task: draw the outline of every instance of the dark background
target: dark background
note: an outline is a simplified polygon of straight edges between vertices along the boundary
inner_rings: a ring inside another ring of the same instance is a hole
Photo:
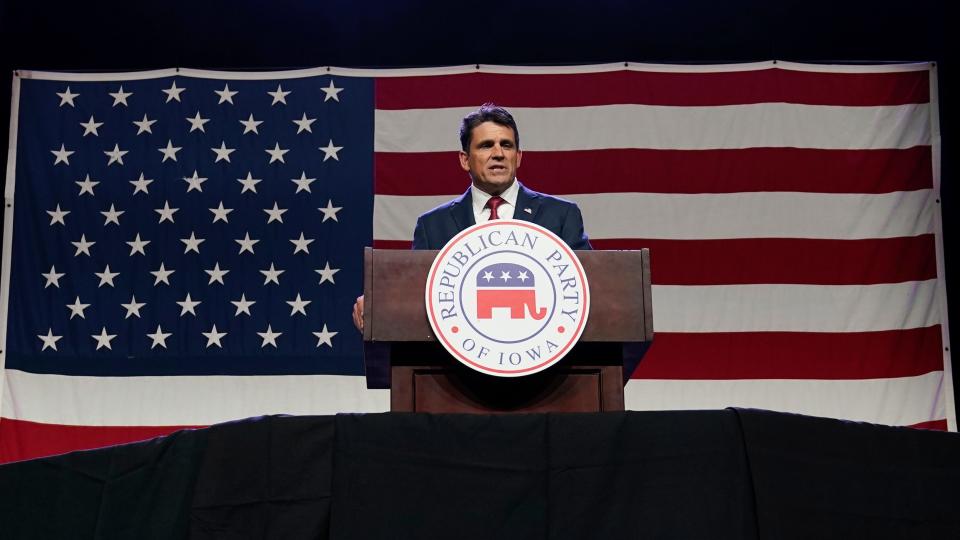
[[[958,205],[952,183],[955,128],[946,119],[955,109],[950,93],[955,86],[957,64],[949,43],[946,2],[934,0],[893,1],[724,1],[684,0],[669,1],[465,2],[390,1],[230,0],[85,0],[0,0],[0,138],[7,148],[11,72],[16,69],[81,71],[118,71],[178,67],[244,70],[265,70],[322,66],[361,67],[401,67],[473,64],[577,64],[627,61],[657,63],[724,63],[772,60],[837,63],[935,61],[938,66],[942,142],[942,201],[948,289],[958,263],[952,248],[957,220],[951,213]],[[959,322],[955,300],[949,318]]]

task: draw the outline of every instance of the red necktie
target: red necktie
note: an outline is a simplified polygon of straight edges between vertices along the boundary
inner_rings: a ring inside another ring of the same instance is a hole
[[[492,220],[499,219],[498,211],[497,210],[500,205],[506,202],[504,199],[499,196],[493,196],[487,202],[486,206],[490,208],[490,214],[489,219]]]

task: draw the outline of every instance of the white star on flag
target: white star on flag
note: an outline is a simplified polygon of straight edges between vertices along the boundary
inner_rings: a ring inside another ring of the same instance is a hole
[[[298,126],[297,135],[304,131],[312,133],[311,124],[316,121],[316,118],[308,118],[305,112],[300,120],[293,120],[292,122]]]
[[[90,176],[91,175],[87,174],[84,180],[75,182],[80,188],[78,196],[88,193],[92,196],[95,196],[94,191],[94,187],[98,185],[101,182],[91,180]]]
[[[190,293],[187,294],[184,300],[175,302],[182,307],[180,315],[181,317],[188,313],[196,316],[195,307],[202,303],[201,301],[196,301],[192,300]]]
[[[37,335],[37,337],[43,341],[41,352],[48,348],[52,348],[54,351],[58,351],[56,343],[63,337],[61,336],[52,334],[52,328],[48,328],[48,333],[45,335]]]
[[[111,343],[112,339],[116,338],[116,334],[107,334],[105,326],[103,326],[100,334],[94,334],[90,336],[97,341],[97,345],[96,350],[99,350],[104,347],[112,351]]]
[[[200,130],[201,132],[205,133],[204,123],[205,125],[211,119],[201,118],[199,109],[194,117],[188,117],[184,119],[190,123],[191,127],[189,132],[191,133],[196,130]]]
[[[313,335],[318,338],[318,342],[316,347],[318,348],[322,345],[326,345],[332,348],[332,338],[339,333],[329,331],[326,324],[324,324],[322,330],[319,332],[312,332]]]
[[[226,149],[225,142],[222,141],[220,148],[210,148],[216,154],[215,163],[219,162],[223,160],[230,162],[230,154],[235,151],[235,149],[227,148]]]
[[[320,89],[325,93],[324,102],[332,99],[339,102],[338,94],[344,89],[335,87],[333,80],[331,79],[329,83],[328,87]]]
[[[131,295],[131,299],[129,303],[121,303],[121,306],[125,308],[127,312],[124,318],[127,319],[131,316],[141,317],[139,310],[142,307],[146,305],[146,303],[138,303],[136,300],[135,295]]]
[[[114,150],[110,151],[104,151],[104,154],[110,158],[108,162],[108,166],[109,166],[115,163],[124,164],[122,157],[130,151],[120,150],[118,144],[115,144]]]
[[[163,223],[166,219],[172,223],[176,223],[174,221],[173,214],[177,212],[180,208],[171,208],[169,205],[169,201],[165,200],[164,207],[153,210],[160,215],[158,223]]]
[[[92,134],[99,137],[98,128],[105,124],[102,122],[96,122],[93,115],[91,115],[89,121],[84,123],[80,123],[81,126],[84,127],[84,137],[90,134]]]
[[[167,348],[166,343],[166,339],[172,335],[172,333],[164,333],[159,323],[155,333],[151,334],[146,334],[147,337],[151,338],[152,342],[151,349],[152,349],[159,345],[165,349]]]
[[[90,304],[81,303],[79,296],[76,296],[74,304],[67,304],[66,307],[70,308],[71,314],[69,319],[73,320],[74,316],[78,316],[83,319],[85,318],[84,310],[90,306]]]
[[[240,300],[231,302],[236,308],[235,316],[239,316],[242,312],[249,316],[251,315],[249,308],[257,301],[249,301],[245,299],[245,294],[242,294]]]
[[[257,127],[264,122],[262,121],[256,121],[252,113],[248,116],[248,120],[242,120],[238,121],[244,126],[243,134],[248,134],[246,133],[252,132],[259,135]]]
[[[314,271],[320,275],[320,280],[318,284],[323,284],[326,280],[333,284],[335,283],[333,275],[340,270],[338,269],[332,269],[327,261],[323,269],[317,269]]]
[[[309,244],[315,241],[313,238],[308,239],[304,238],[303,232],[301,232],[299,238],[300,239],[290,239],[290,242],[294,244],[295,248],[293,253],[294,255],[302,251],[309,254],[309,250],[308,248]]]
[[[332,139],[330,139],[328,145],[325,147],[318,148],[324,152],[324,156],[323,160],[324,162],[331,158],[339,162],[338,152],[344,148],[341,146],[334,146]]]
[[[66,104],[68,104],[72,107],[76,107],[73,100],[81,94],[77,93],[71,93],[69,85],[64,93],[56,93],[61,99],[59,106],[61,107]]]
[[[214,91],[220,98],[217,105],[227,102],[231,104],[235,104],[232,99],[234,95],[238,94],[238,91],[231,91],[226,83],[223,90],[216,90]]]
[[[261,348],[265,348],[268,344],[272,346],[277,349],[276,338],[282,335],[282,332],[272,332],[272,326],[268,324],[268,327],[265,332],[256,332],[262,339],[262,343]]]
[[[122,211],[115,210],[114,204],[111,204],[109,211],[102,211],[100,212],[105,218],[104,226],[113,223],[119,226],[119,217],[126,212],[121,210]]]
[[[272,223],[273,221],[277,221],[283,223],[282,217],[283,213],[287,212],[287,209],[282,209],[278,208],[277,202],[275,201],[272,209],[263,209],[264,212],[268,214],[269,217],[267,223]]]
[[[278,84],[277,90],[272,92],[266,92],[274,98],[271,105],[275,105],[279,103],[286,105],[285,97],[291,93],[291,91],[283,91],[281,85]]]
[[[241,190],[241,194],[251,190],[254,194],[257,194],[256,188],[256,184],[260,183],[263,180],[259,179],[252,178],[252,174],[248,171],[247,177],[242,179],[237,179],[237,181],[241,183],[243,187]]]
[[[63,273],[57,273],[54,265],[51,265],[50,271],[47,273],[40,273],[46,280],[44,288],[46,288],[52,285],[59,289],[59,279],[67,274]]]
[[[165,103],[168,103],[172,100],[176,100],[177,102],[181,102],[180,95],[186,88],[178,88],[176,85],[176,81],[174,80],[171,85],[170,89],[161,89],[167,96]]]
[[[131,92],[124,92],[122,84],[117,92],[113,92],[107,93],[115,99],[111,107],[115,107],[121,104],[128,107],[127,98],[134,94]]]
[[[66,165],[70,165],[69,160],[69,156],[75,153],[75,151],[66,150],[64,145],[62,143],[60,150],[51,150],[55,157],[54,165],[61,163],[65,163]]]
[[[313,301],[306,300],[302,300],[301,296],[298,292],[296,299],[290,301],[286,301],[287,304],[291,306],[291,317],[297,313],[300,313],[305,316],[307,315],[305,308]]]
[[[272,282],[279,285],[279,276],[286,271],[284,270],[277,270],[272,262],[268,270],[259,270],[265,277],[263,285],[267,285],[268,283]]]
[[[311,194],[310,184],[316,181],[316,178],[307,178],[305,172],[306,171],[302,171],[300,179],[291,179],[291,182],[295,183],[297,186],[295,193],[300,193],[301,191],[305,191]]]
[[[184,254],[193,251],[199,254],[199,244],[203,243],[206,240],[203,238],[196,238],[195,234],[192,230],[189,238],[183,238],[179,240],[185,244]]]
[[[166,270],[164,265],[165,264],[161,262],[159,269],[155,271],[150,271],[151,274],[155,276],[154,286],[158,285],[162,282],[167,285],[170,285],[168,277],[176,271],[174,270]]]
[[[163,154],[162,163],[167,161],[169,159],[173,161],[177,161],[176,153],[182,149],[182,147],[174,147],[172,141],[173,140],[168,139],[167,147],[157,149]]]
[[[253,247],[255,244],[259,242],[259,239],[251,239],[247,231],[243,239],[234,239],[240,246],[239,255],[248,250],[251,255],[255,254]]]
[[[137,253],[146,256],[145,247],[152,241],[146,240],[141,240],[139,232],[137,233],[135,239],[131,241],[124,242],[131,247],[131,250],[128,256],[132,256]]]
[[[128,181],[135,187],[134,191],[132,195],[136,195],[137,193],[141,192],[145,194],[149,194],[148,188],[149,184],[153,182],[153,179],[146,179],[143,172],[141,172],[138,180]]]
[[[198,171],[195,169],[191,177],[183,177],[183,180],[188,183],[187,194],[194,190],[202,192],[202,184],[208,180],[208,178],[198,176]]]
[[[215,345],[219,348],[223,348],[219,340],[228,334],[225,332],[218,332],[215,324],[213,324],[212,329],[208,332],[201,332],[203,336],[207,337],[207,342],[206,346],[208,349],[211,345]]]
[[[138,121],[133,121],[133,124],[137,126],[138,130],[137,135],[144,133],[152,134],[152,130],[151,126],[158,121],[156,120],[150,120],[145,112],[142,120]]]
[[[323,218],[321,224],[329,219],[333,219],[334,221],[338,221],[337,212],[343,208],[341,207],[334,207],[332,204],[332,200],[328,200],[327,206],[323,208],[318,208],[319,211],[323,213]]]
[[[51,219],[49,225],[53,225],[57,223],[65,226],[66,225],[64,220],[65,216],[71,213],[70,211],[66,210],[61,210],[60,205],[57,203],[56,210],[49,210],[45,211],[50,215]]]
[[[97,287],[99,288],[106,284],[110,286],[110,287],[114,287],[113,279],[120,274],[117,272],[111,272],[109,264],[107,264],[103,272],[95,272],[94,274],[101,279]]]
[[[87,241],[84,234],[82,234],[80,240],[75,242],[70,243],[76,247],[76,251],[74,257],[78,256],[82,253],[90,257],[90,248],[97,243],[93,241]]]
[[[225,223],[229,223],[228,216],[233,210],[229,208],[224,208],[222,200],[217,208],[209,208],[208,210],[214,214],[212,223],[216,223],[216,222],[221,220]]]
[[[209,270],[205,269],[204,272],[210,276],[208,283],[208,285],[212,285],[215,282],[219,283],[224,286],[223,278],[230,270],[221,270],[217,261],[214,268]]]
[[[285,163],[284,154],[288,153],[290,149],[280,149],[278,141],[273,149],[264,149],[270,155],[270,159],[269,163],[271,164],[276,161],[280,161],[281,163]]]

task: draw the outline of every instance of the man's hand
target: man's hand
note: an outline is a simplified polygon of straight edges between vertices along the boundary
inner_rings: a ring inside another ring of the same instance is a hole
[[[362,295],[357,298],[354,306],[352,315],[354,324],[359,331],[363,332],[363,318],[364,302],[364,298]]]

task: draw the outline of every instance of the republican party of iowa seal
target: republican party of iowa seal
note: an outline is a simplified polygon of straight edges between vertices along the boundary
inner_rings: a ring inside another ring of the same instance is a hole
[[[457,360],[478,371],[501,377],[514,377],[537,373],[560,361],[579,339],[587,320],[590,303],[588,283],[580,261],[563,240],[548,230],[533,223],[517,220],[493,220],[468,228],[457,235],[439,252],[428,274],[425,295],[428,318],[437,338]]]

